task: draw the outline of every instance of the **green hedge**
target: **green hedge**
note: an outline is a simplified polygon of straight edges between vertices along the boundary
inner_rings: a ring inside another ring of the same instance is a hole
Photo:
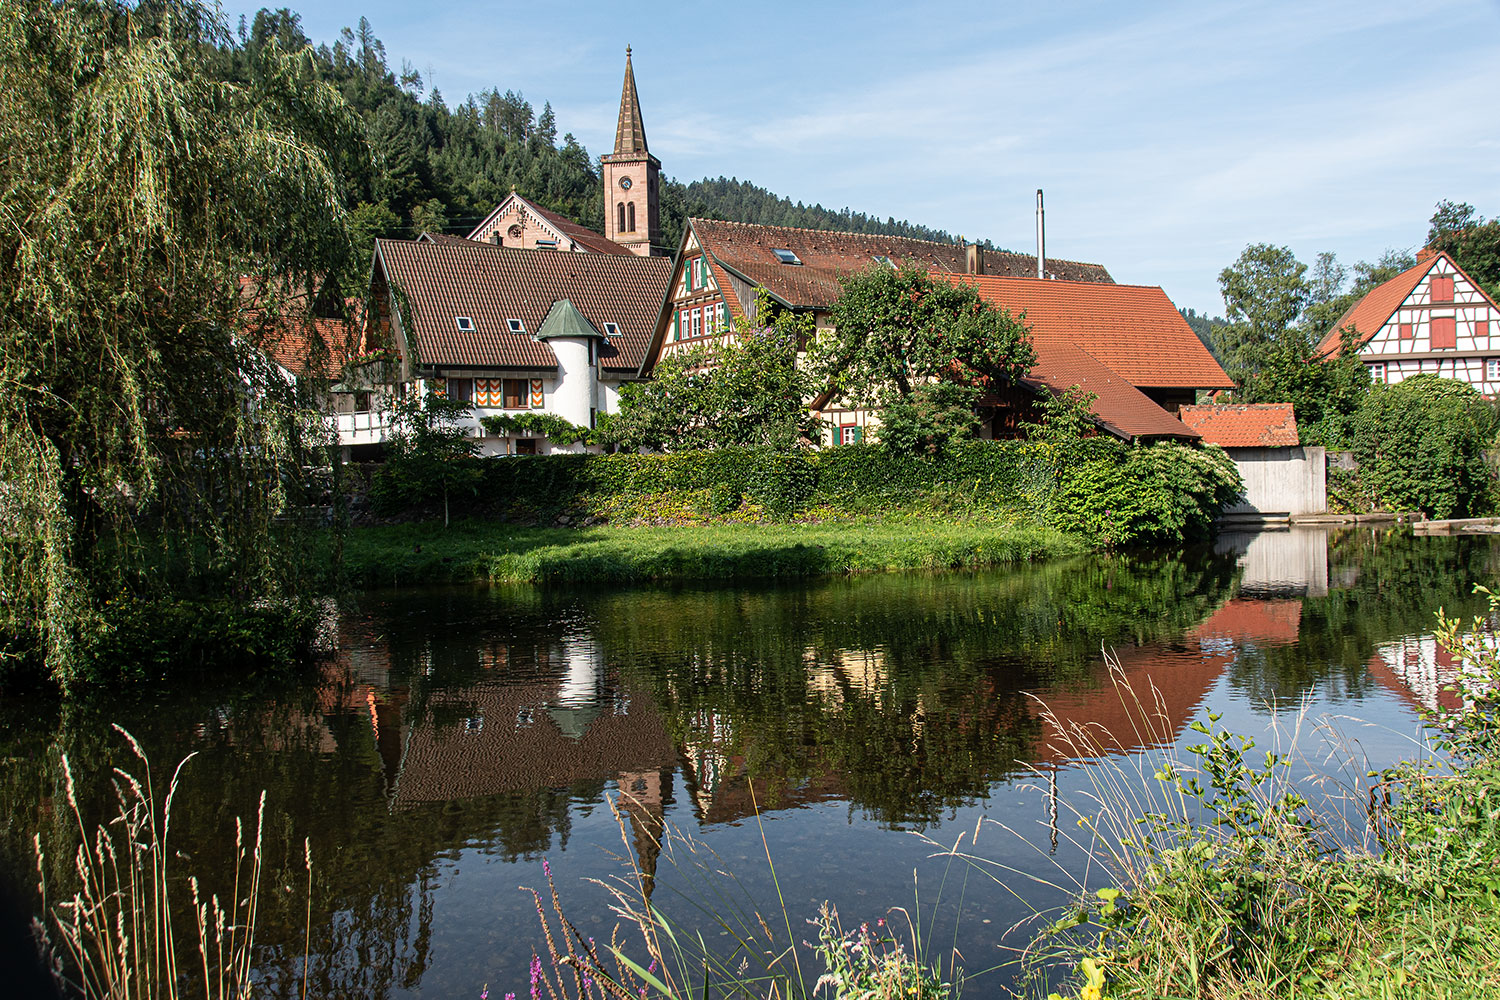
[[[811,510],[875,514],[914,507],[938,512],[1014,510],[1112,545],[1175,540],[1205,533],[1221,507],[1238,493],[1240,484],[1232,464],[1222,451],[1169,444],[1133,448],[1109,437],[1070,442],[1067,448],[1019,441],[974,441],[954,445],[938,457],[901,455],[871,444],[791,452],[733,448],[664,454],[561,454],[461,460],[477,482],[471,500],[453,498],[454,512],[546,521],[562,513],[610,512],[643,513],[661,498],[668,521],[671,508],[721,518],[748,502],[777,517]],[[441,499],[435,482],[429,504]],[[383,514],[412,513],[385,507]]]

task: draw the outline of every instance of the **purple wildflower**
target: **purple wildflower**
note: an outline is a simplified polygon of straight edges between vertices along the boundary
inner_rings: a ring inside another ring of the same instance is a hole
[[[539,987],[542,969],[541,963],[539,957],[534,953],[531,963],[530,974],[530,993],[532,1000],[539,1000],[540,996],[540,989]]]
[[[487,983],[483,988],[480,995],[480,1000],[488,1000],[488,988]]]

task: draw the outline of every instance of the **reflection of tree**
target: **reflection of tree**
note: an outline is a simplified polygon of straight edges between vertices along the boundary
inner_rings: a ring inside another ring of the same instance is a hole
[[[1022,567],[1004,574],[885,576],[832,580],[793,588],[761,587],[682,592],[636,591],[603,600],[595,608],[599,641],[627,676],[652,689],[685,762],[688,788],[705,820],[728,819],[750,805],[739,789],[747,776],[757,782],[757,801],[763,809],[836,794],[848,798],[884,823],[927,825],[938,821],[943,810],[971,801],[1033,752],[1038,728],[1021,701],[1023,689],[1093,686],[1100,645],[1137,645],[1179,632],[1206,616],[1226,596],[1234,574],[1233,559],[1126,556]]]

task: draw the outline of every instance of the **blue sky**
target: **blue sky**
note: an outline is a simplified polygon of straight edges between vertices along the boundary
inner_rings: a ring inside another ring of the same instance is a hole
[[[1489,218],[1500,214],[1500,0],[1432,0],[1422,3],[1179,3],[900,4],[567,2],[497,3],[289,2],[314,41],[334,41],[339,29],[367,15],[396,68],[405,59],[435,82],[450,105],[487,86],[520,91],[537,107],[550,100],[561,132],[571,131],[596,156],[612,146],[626,43],[631,44],[650,148],[677,179],[736,175],[796,200],[906,219],[1033,253],[1035,189],[1046,189],[1048,255],[1104,263],[1119,282],[1161,285],[1178,305],[1220,313],[1217,274],[1250,242],[1288,244],[1305,263],[1330,249],[1346,264],[1421,243],[1437,200],[1468,201]],[[255,8],[228,6],[230,20]]]

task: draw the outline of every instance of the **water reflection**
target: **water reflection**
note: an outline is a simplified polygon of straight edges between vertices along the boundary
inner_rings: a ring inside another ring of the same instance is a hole
[[[783,585],[614,591],[454,590],[369,594],[342,623],[338,658],[303,688],[270,692],[177,691],[158,705],[37,716],[36,706],[5,704],[6,862],[23,866],[34,830],[64,859],[72,833],[55,808],[58,749],[98,770],[120,758],[105,722],[131,726],[161,765],[192,749],[202,756],[179,795],[179,835],[206,871],[227,870],[226,826],[267,788],[276,822],[269,851],[277,885],[298,885],[303,837],[311,837],[316,862],[314,991],[323,996],[449,995],[520,977],[536,938],[529,900],[514,892],[544,853],[559,861],[578,911],[602,916],[603,895],[576,880],[614,870],[603,847],[622,847],[603,797],[628,793],[626,841],[650,874],[669,884],[654,848],[666,823],[697,829],[732,861],[759,811],[783,873],[803,894],[876,910],[908,898],[899,878],[926,853],[902,831],[960,829],[986,814],[1016,827],[1056,820],[1055,804],[1025,791],[1041,772],[1047,793],[1074,780],[1083,764],[1058,745],[1042,715],[1039,698],[1064,722],[1093,726],[1106,754],[1129,754],[1164,734],[1142,734],[1107,675],[1100,649],[1109,648],[1136,690],[1154,689],[1173,740],[1204,707],[1240,706],[1239,724],[1252,726],[1268,704],[1319,698],[1409,723],[1417,705],[1433,705],[1447,665],[1424,636],[1437,605],[1465,615],[1479,609],[1466,583],[1495,578],[1496,550],[1487,539],[1429,538],[1365,529],[1341,535],[1299,530],[1224,538],[1194,554],[1102,556],[986,574],[870,577]],[[271,994],[299,994],[302,897],[282,890],[266,908],[262,937]],[[1006,899],[965,904],[1002,927],[1019,915]],[[963,931],[983,950],[981,920]],[[1082,863],[1053,841],[1059,864]],[[102,777],[88,793],[105,801]]]

